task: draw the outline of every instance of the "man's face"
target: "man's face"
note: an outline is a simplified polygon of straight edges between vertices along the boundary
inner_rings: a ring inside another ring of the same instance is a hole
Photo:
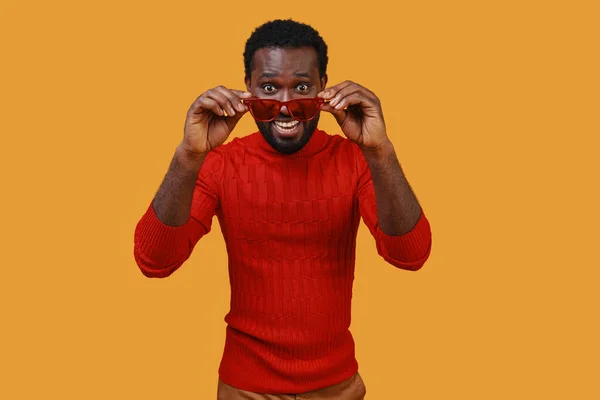
[[[260,98],[274,99],[284,101],[301,98],[314,98],[325,86],[328,77],[319,78],[318,56],[315,50],[311,47],[301,48],[263,48],[255,52],[253,59],[254,68],[251,72],[250,79],[246,79],[247,91]],[[282,153],[289,154],[295,153],[304,147],[309,140],[317,126],[320,114],[310,121],[300,122],[294,120],[285,106],[283,106],[276,120],[269,122],[256,122],[258,128],[265,139],[273,148]]]

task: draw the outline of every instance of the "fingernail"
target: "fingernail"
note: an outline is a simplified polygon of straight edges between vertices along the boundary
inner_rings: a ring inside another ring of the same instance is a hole
[[[236,106],[236,107],[238,110],[239,111],[244,111],[244,107],[242,103],[238,103]]]

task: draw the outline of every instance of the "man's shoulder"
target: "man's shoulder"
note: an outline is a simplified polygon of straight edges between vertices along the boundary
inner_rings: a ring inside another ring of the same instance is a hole
[[[232,138],[227,142],[221,145],[217,148],[223,155],[227,155],[244,149],[251,146],[255,143],[257,139],[257,135],[260,135],[260,132],[253,132],[240,136],[236,136]]]
[[[331,143],[338,144],[344,146],[351,146],[356,144],[350,140],[342,134],[340,133],[335,133],[331,134],[327,132],[325,132],[329,137],[329,139],[333,142]]]
[[[222,160],[226,158],[233,158],[241,152],[249,145],[251,138],[256,133],[253,133],[246,136],[240,137],[234,137],[229,141],[218,146],[210,151],[207,160],[210,158],[212,162],[216,162],[217,159]]]
[[[360,149],[357,144],[350,140],[342,134],[338,133],[331,134],[324,132],[328,135],[329,142],[327,147],[335,153],[340,152],[346,153],[349,152],[355,152]]]

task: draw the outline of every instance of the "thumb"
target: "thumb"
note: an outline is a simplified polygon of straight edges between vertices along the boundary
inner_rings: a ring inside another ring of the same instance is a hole
[[[225,121],[230,131],[232,131],[239,121],[248,111],[248,110],[247,106],[242,104],[244,111],[238,111],[232,116],[225,117]]]

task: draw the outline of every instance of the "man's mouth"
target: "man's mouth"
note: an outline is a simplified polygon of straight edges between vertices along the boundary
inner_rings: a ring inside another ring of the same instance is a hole
[[[293,121],[273,121],[273,125],[275,130],[278,134],[283,137],[294,137],[298,133],[300,126],[299,121],[291,120]]]

